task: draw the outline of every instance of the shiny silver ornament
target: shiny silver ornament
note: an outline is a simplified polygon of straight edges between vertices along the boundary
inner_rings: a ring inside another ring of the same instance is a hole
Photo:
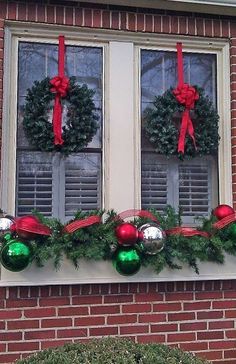
[[[10,228],[13,223],[14,223],[13,218],[8,215],[7,215],[3,217],[0,217],[0,236],[2,236],[8,232],[10,232]]]
[[[166,238],[166,234],[165,233],[157,224],[153,223],[148,223],[144,225],[142,225],[139,229],[139,239],[141,242],[145,254],[151,255],[155,255],[159,253],[164,247]]]

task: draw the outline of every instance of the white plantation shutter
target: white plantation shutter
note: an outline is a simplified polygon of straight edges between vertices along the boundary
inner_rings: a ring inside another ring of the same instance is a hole
[[[50,154],[34,152],[21,151],[17,153],[17,202],[17,216],[30,214],[33,209],[36,209],[47,216],[52,216],[52,160]]]
[[[206,216],[210,214],[214,196],[213,192],[215,188],[214,173],[216,166],[216,160],[212,157],[205,157],[204,159],[196,158],[192,160],[183,162],[175,158],[167,159],[163,156],[159,156],[154,153],[143,153],[142,160],[142,179],[141,190],[142,208],[154,208],[161,212],[167,205],[171,205],[177,209],[181,207],[183,214],[183,219],[185,223],[194,223],[194,218],[198,216]]]
[[[77,209],[87,210],[91,210],[99,208],[100,204],[101,187],[100,184],[100,159],[101,159],[99,154],[84,154],[81,156],[77,155],[68,157],[65,166],[65,212],[66,218],[70,217],[71,218]]]

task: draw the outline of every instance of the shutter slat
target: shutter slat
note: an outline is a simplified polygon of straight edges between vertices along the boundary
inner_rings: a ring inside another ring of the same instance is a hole
[[[50,154],[48,154],[37,152],[30,152],[22,151],[17,153],[17,167],[18,171],[17,182],[17,215],[20,216],[31,213],[35,209],[47,216],[52,216],[52,163]]]

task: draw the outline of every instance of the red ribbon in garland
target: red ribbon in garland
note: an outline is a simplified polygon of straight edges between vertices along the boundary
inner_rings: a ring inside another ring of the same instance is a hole
[[[132,217],[136,216],[146,218],[148,218],[153,221],[157,223],[159,223],[157,219],[151,212],[145,210],[129,209],[131,210],[127,210],[119,214],[118,217],[123,220],[124,219],[129,218],[127,217]]]
[[[101,217],[96,215],[93,215],[81,220],[79,220],[73,221],[73,222],[65,226],[64,231],[66,233],[72,233],[78,230],[78,229],[93,225],[93,224],[102,222],[101,221]]]
[[[174,96],[179,103],[185,106],[185,109],[182,115],[182,120],[180,130],[178,145],[178,152],[184,153],[185,143],[185,139],[187,132],[192,139],[195,148],[196,150],[196,144],[194,134],[194,129],[190,115],[190,110],[195,108],[195,101],[199,99],[199,95],[195,88],[188,84],[184,83],[183,60],[182,47],[182,43],[177,43],[176,48],[177,46],[177,54],[178,76],[178,84],[177,88],[173,92]]]
[[[186,237],[199,236],[205,237],[207,238],[210,236],[209,233],[192,228],[188,227],[175,227],[165,231],[167,235],[181,235]]]
[[[66,97],[67,93],[69,89],[69,79],[64,75],[65,57],[65,49],[64,36],[59,36],[58,62],[58,76],[56,76],[50,80],[51,88],[51,92],[55,93],[55,97],[53,113],[53,121],[54,145],[61,145],[65,142],[62,138],[62,109],[61,98]]]

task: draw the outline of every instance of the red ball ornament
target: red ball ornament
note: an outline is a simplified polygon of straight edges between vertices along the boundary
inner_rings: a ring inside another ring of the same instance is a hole
[[[213,211],[213,215],[219,220],[220,220],[230,215],[234,214],[234,210],[231,206],[224,204],[217,206]]]
[[[115,232],[119,244],[124,245],[131,245],[136,243],[138,239],[139,235],[138,230],[135,226],[130,223],[123,223],[116,227]]]

